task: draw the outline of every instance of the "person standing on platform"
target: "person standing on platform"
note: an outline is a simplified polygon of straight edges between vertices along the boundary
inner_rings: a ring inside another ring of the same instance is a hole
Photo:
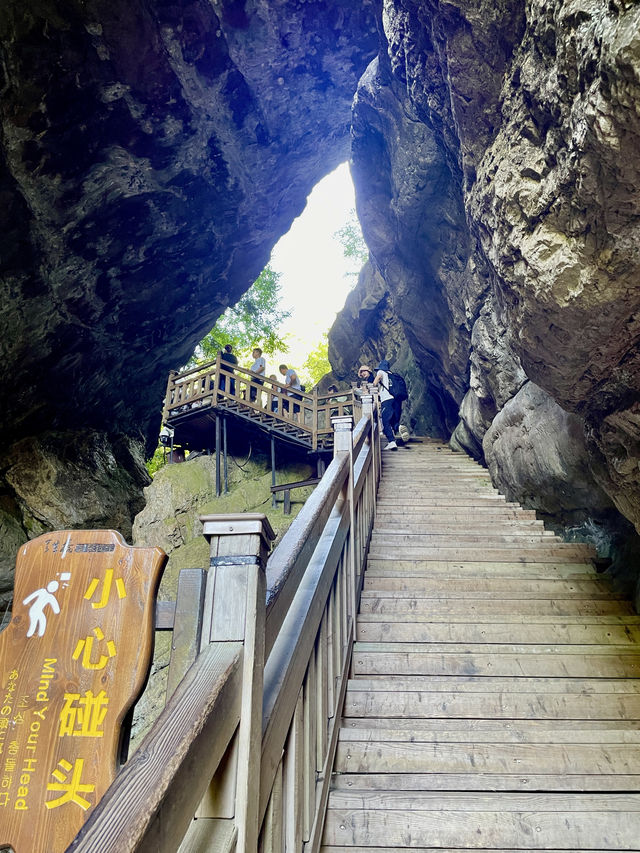
[[[381,415],[383,432],[388,442],[384,449],[387,450],[398,450],[393,428],[396,417],[396,409],[394,397],[389,390],[389,362],[383,359],[378,366],[376,375],[372,385],[380,388]]]
[[[225,367],[229,364],[236,365],[238,364],[238,360],[233,351],[232,344],[226,344],[221,352],[221,362],[225,362]],[[221,374],[220,381],[220,388],[224,391],[226,387],[226,376]],[[235,396],[235,379],[231,378],[230,381],[230,393]],[[233,370],[229,368],[228,372],[233,374]]]
[[[266,362],[262,354],[262,349],[256,346],[251,353],[254,361],[250,369],[253,373],[258,374],[260,378],[251,379],[253,384],[250,387],[250,402],[256,402],[258,390],[254,385],[263,385],[266,372]]]
[[[302,399],[300,395],[294,392],[302,390],[300,382],[296,372],[293,368],[288,368],[286,364],[281,364],[279,367],[279,371],[282,376],[284,376],[284,383],[287,388],[287,394],[288,396],[298,400]],[[283,401],[283,411],[289,411],[289,406],[288,401]],[[293,410],[294,414],[300,412],[300,406],[294,403]]]

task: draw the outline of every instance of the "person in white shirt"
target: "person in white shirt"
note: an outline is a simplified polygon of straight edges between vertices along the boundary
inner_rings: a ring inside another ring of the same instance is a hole
[[[303,398],[294,391],[301,391],[301,385],[298,376],[294,369],[288,368],[286,364],[281,364],[279,367],[280,374],[285,377],[284,383],[287,387],[287,395],[299,400]],[[288,401],[283,401],[283,411],[289,411]],[[300,411],[300,406],[294,403],[293,410],[294,414]]]
[[[394,398],[389,389],[389,380],[388,376],[389,364],[388,360],[382,360],[378,366],[376,375],[372,386],[380,388],[380,393],[382,425],[383,431],[388,443],[384,449],[387,450],[397,450],[397,445],[391,424],[394,418]]]
[[[259,385],[263,385],[266,372],[266,362],[262,354],[261,348],[255,347],[252,352],[252,356],[254,361],[250,369],[252,372],[258,374],[260,378],[252,379],[252,383]],[[253,384],[250,387],[250,400],[255,403],[258,391]]]

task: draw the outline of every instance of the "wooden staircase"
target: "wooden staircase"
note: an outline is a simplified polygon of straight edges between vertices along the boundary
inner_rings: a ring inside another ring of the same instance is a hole
[[[435,442],[426,442],[385,454],[374,528],[357,625],[351,677],[348,685],[323,838],[324,853],[414,851],[581,851],[640,850],[640,620],[592,567],[590,547],[562,542],[535,519],[535,514],[507,501],[492,488],[486,471],[471,460]]]

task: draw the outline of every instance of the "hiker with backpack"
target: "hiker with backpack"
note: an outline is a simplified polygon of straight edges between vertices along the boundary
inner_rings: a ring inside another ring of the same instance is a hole
[[[399,428],[402,409],[402,402],[408,398],[405,380],[397,374],[390,372],[388,360],[381,360],[372,386],[380,388],[381,415],[383,432],[388,442],[384,450],[397,450],[397,444],[395,438],[394,431]]]

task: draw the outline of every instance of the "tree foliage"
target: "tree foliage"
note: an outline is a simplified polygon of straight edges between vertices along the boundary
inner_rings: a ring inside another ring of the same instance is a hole
[[[331,371],[331,366],[328,359],[328,335],[325,333],[317,346],[308,355],[303,365],[303,370],[305,375],[311,382],[314,386],[320,381],[325,374]]]
[[[249,357],[253,348],[258,345],[266,355],[270,355],[277,351],[287,352],[287,343],[278,331],[281,324],[291,313],[280,308],[280,274],[267,265],[253,285],[235,305],[229,307],[219,319],[214,327],[198,345],[189,364],[192,366],[215,359],[218,352],[227,344],[231,344],[238,357],[242,359]]]
[[[355,209],[351,209],[348,220],[341,228],[336,231],[334,235],[342,245],[344,257],[353,262],[354,269],[347,272],[346,275],[351,276],[357,276],[361,268],[367,261],[369,257],[368,247],[365,242],[357,215]]]

